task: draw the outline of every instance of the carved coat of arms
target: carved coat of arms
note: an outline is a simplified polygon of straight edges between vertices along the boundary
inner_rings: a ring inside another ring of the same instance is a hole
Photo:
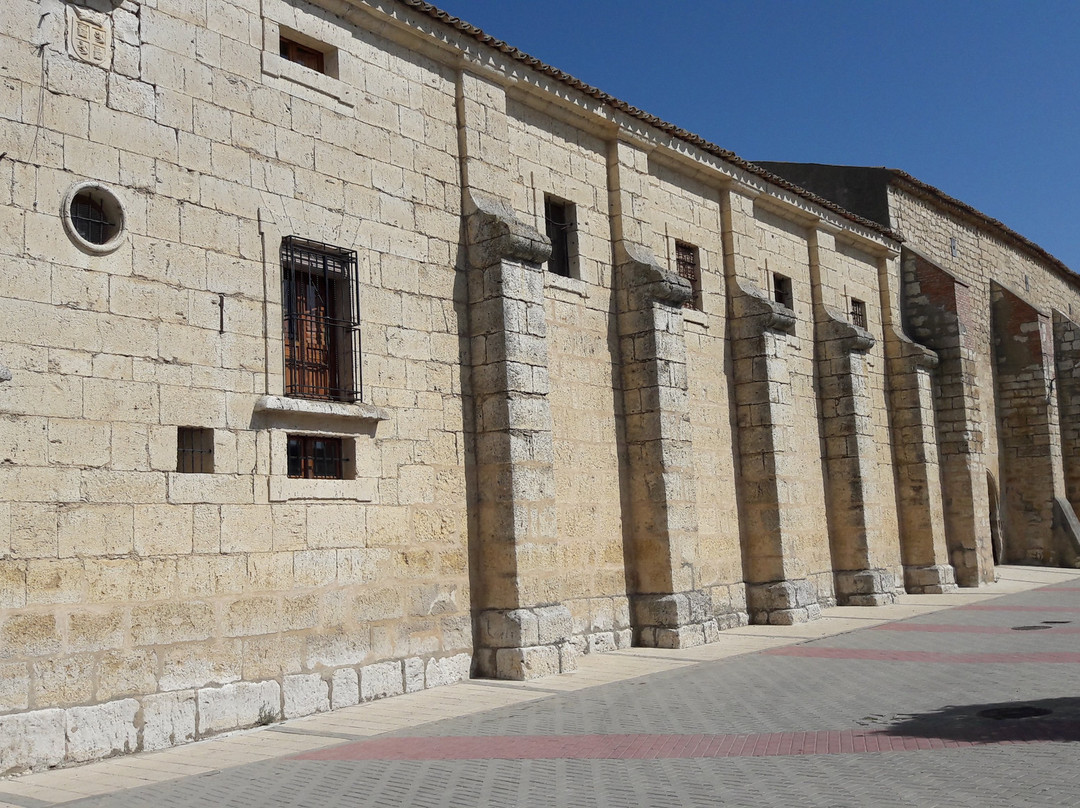
[[[105,68],[110,67],[112,54],[112,41],[111,20],[108,15],[90,10],[67,5],[67,41],[68,51],[71,56],[84,62]]]

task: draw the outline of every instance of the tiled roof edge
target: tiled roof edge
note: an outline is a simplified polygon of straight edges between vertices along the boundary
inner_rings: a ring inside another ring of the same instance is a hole
[[[852,222],[897,242],[904,240],[899,233],[878,223],[860,216],[781,177],[776,175],[701,137],[644,111],[533,57],[461,19],[450,14],[423,0],[397,0],[402,4],[425,14],[460,31],[541,73],[549,76],[593,98],[738,167],[760,177],[770,183],[793,193]]]
[[[892,176],[892,183],[920,197],[953,211],[979,228],[1018,248],[1030,256],[1047,264],[1073,285],[1080,287],[1080,276],[1061,261],[1041,247],[1012,229],[1000,221],[989,216],[961,201],[899,169],[889,169]]]

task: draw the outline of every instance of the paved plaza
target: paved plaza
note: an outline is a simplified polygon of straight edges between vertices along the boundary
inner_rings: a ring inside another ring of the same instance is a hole
[[[725,632],[717,644],[680,651],[638,648],[583,658],[578,673],[523,683],[473,681],[293,721],[161,752],[0,781],[0,808],[170,806],[575,806],[1074,806],[1080,804],[1080,572],[1005,566],[993,586],[946,595],[907,596],[888,608],[830,608],[821,621],[792,627],[752,626]]]

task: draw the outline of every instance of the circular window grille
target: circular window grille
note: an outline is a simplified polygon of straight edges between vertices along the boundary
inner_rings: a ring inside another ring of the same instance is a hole
[[[125,213],[121,201],[110,189],[97,183],[85,182],[74,185],[68,192],[63,203],[62,215],[65,227],[69,235],[78,246],[87,251],[100,254],[111,252],[118,247],[124,237]]]

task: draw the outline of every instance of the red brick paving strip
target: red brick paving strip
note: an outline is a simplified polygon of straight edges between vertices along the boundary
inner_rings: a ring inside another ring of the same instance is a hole
[[[959,611],[975,610],[984,611],[1006,611],[1029,612],[1070,612],[1075,613],[1080,612],[1080,606],[1075,607],[1067,606],[1010,605],[1004,604],[970,604],[954,607],[954,610]]]
[[[957,653],[845,648],[810,646],[789,646],[762,651],[764,655],[828,659],[851,659],[876,661],[963,664],[1019,663],[1034,663],[1075,664],[1080,663],[1080,652],[1006,653]]]
[[[888,631],[947,633],[1008,634],[1014,632],[1015,628],[1004,626],[986,626],[955,624],[892,623],[869,627],[869,630]],[[1052,632],[1049,636],[1066,633],[1071,634],[1080,633],[1080,626],[1071,626],[1049,625],[1044,628]]]
[[[880,730],[856,730],[718,735],[563,735],[559,736],[399,737],[362,741],[294,756],[292,760],[332,761],[391,760],[429,761],[434,760],[645,759],[679,759],[873,753],[915,751],[1017,743],[1068,742],[1080,741],[1080,720],[1032,720],[1018,726],[1014,723],[1001,727],[999,739],[986,729],[986,740],[973,741],[948,738],[892,735]]]

